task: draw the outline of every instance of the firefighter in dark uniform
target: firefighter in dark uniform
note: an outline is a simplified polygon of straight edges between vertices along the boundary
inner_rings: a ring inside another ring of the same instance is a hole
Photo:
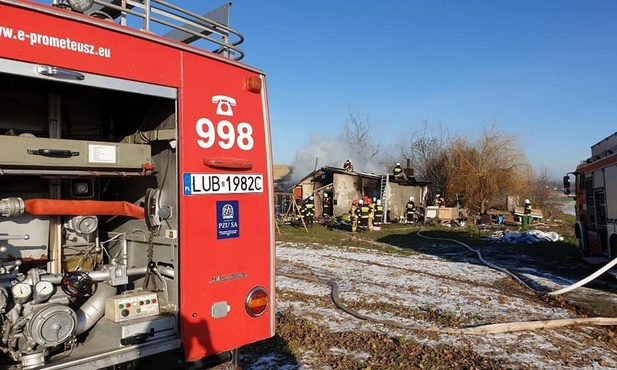
[[[529,199],[525,199],[524,204],[524,215],[522,221],[522,225],[523,229],[530,227],[533,221],[532,212],[532,207],[531,203]]]
[[[407,180],[407,178],[400,164],[401,163],[396,163],[396,164],[393,169],[393,174],[395,178],[401,178],[405,180]]]
[[[323,199],[322,202],[322,215],[325,217],[329,217],[331,216],[330,211],[330,198],[328,195],[328,193],[324,193]]]
[[[524,204],[525,202],[524,210],[524,214],[527,215],[531,215],[532,213],[532,206],[529,199],[525,199]]]
[[[303,200],[301,196],[298,196],[296,200],[295,201],[297,207],[298,217],[303,217]]]
[[[368,204],[366,204],[363,200],[359,200],[359,213],[360,229],[365,230],[368,228],[368,223],[370,211],[370,208]]]
[[[375,210],[374,223],[380,225],[378,224],[382,224],[383,220],[383,207],[381,204],[381,199],[377,199],[375,207]]]
[[[315,209],[314,208],[314,198],[311,194],[306,202],[304,202],[303,207],[303,216],[306,224],[311,227],[313,226]]]
[[[348,159],[344,162],[343,167],[343,169],[346,171],[350,172],[354,170],[354,168],[350,160]]]
[[[409,200],[406,204],[406,221],[409,222],[413,222],[415,219],[415,215],[416,207],[413,196],[410,196]]]

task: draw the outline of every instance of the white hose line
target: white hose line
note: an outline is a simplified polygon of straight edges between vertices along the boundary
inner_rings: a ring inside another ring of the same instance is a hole
[[[595,317],[589,318],[581,318],[559,319],[533,321],[513,322],[506,323],[488,324],[474,327],[460,328],[443,328],[430,331],[438,331],[443,333],[456,334],[468,334],[472,335],[493,334],[507,333],[512,332],[529,330],[552,329],[570,326],[613,326],[617,325],[617,318]]]
[[[358,313],[345,305],[340,298],[338,286],[334,281],[315,277],[309,277],[297,274],[287,273],[278,273],[278,275],[318,282],[326,283],[331,286],[331,296],[334,303],[342,310],[360,319],[393,326],[402,329],[428,331],[449,334],[462,334],[475,335],[504,333],[528,330],[551,329],[577,325],[617,326],[617,318],[602,317],[558,319],[532,321],[499,323],[482,325],[474,327],[460,328],[452,328],[424,327],[401,324],[392,320],[379,319]],[[449,241],[460,245],[477,254],[479,260],[487,266],[510,276],[522,285],[533,292],[542,293],[532,288],[515,275],[504,268],[490,263],[483,258],[479,250],[473,249],[466,244],[454,239],[424,236],[418,230],[417,235],[425,239]],[[593,274],[577,283],[556,291],[547,293],[554,296],[565,293],[584,285],[593,280],[617,264],[617,257]]]
[[[575,318],[531,321],[498,323],[494,324],[487,324],[473,327],[457,328],[447,327],[443,328],[435,327],[425,327],[417,325],[407,325],[388,319],[381,319],[362,314],[357,311],[352,309],[345,305],[340,297],[338,284],[332,280],[317,277],[307,276],[299,274],[278,272],[277,275],[295,279],[324,283],[330,285],[331,289],[331,299],[339,309],[359,319],[381,324],[392,326],[400,329],[409,330],[433,332],[447,334],[479,335],[490,334],[497,334],[529,330],[552,329],[578,325],[581,326],[613,326],[617,325],[617,318],[596,317],[586,318]]]
[[[459,244],[465,247],[469,250],[476,253],[481,261],[486,265],[492,268],[505,273],[512,277],[525,287],[535,292],[542,293],[530,287],[515,275],[504,268],[494,265],[484,260],[479,250],[473,249],[464,243],[454,239],[433,237],[429,237],[421,234],[421,231],[417,231],[417,235],[425,239],[449,241]],[[614,266],[617,265],[617,257],[595,272],[584,279],[576,283],[553,292],[549,292],[546,294],[553,296],[560,295],[581,287],[594,280]]]
[[[547,294],[552,295],[558,295],[563,294],[578,288],[585,285],[590,282],[594,280],[601,275],[617,264],[617,257],[607,264],[586,278],[578,282],[567,287],[565,287],[556,291],[550,292]]]
[[[471,247],[464,243],[454,239],[433,237],[429,237],[421,234],[421,231],[418,231],[417,234],[419,236],[426,239],[437,240],[441,240],[448,241],[462,245],[470,251],[477,253],[478,259],[486,265],[494,269],[504,273],[510,276],[526,288],[535,292],[537,291],[532,288],[524,282],[517,276],[506,269],[499,266],[493,264],[485,260],[482,256],[479,250],[473,249]]]

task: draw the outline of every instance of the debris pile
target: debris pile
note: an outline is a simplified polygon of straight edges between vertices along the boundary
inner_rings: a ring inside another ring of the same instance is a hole
[[[554,242],[563,240],[562,236],[555,232],[549,232],[538,230],[530,230],[522,232],[512,232],[505,230],[507,231],[497,231],[491,234],[487,239],[494,241],[498,241],[510,243],[525,243],[530,244],[539,242],[546,241]]]

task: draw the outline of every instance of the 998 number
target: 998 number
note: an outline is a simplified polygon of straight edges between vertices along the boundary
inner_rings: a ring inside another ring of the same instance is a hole
[[[237,145],[239,149],[247,151],[252,149],[254,145],[254,140],[252,136],[253,130],[252,126],[248,123],[244,122],[239,123],[237,127],[229,121],[223,120],[214,125],[212,121],[206,118],[200,118],[196,123],[196,133],[201,138],[197,140],[199,146],[207,149],[212,147],[216,143],[223,149],[230,149]]]

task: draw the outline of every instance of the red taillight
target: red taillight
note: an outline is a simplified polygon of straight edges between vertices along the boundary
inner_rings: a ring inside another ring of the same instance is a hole
[[[253,317],[257,317],[263,314],[266,310],[268,306],[268,294],[266,290],[262,287],[256,287],[251,290],[247,296],[246,305],[246,309],[248,314]]]

